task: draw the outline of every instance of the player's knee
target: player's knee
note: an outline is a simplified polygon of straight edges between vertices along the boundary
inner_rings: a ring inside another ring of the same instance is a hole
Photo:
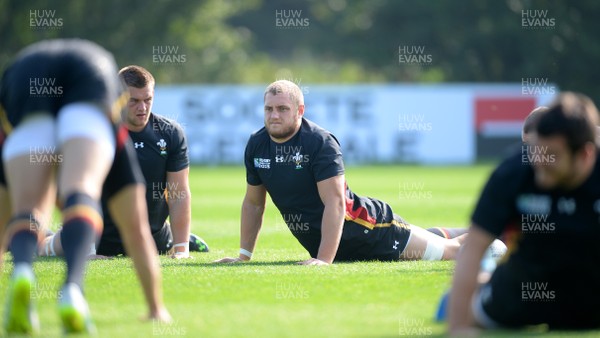
[[[458,240],[454,239],[434,238],[429,238],[427,242],[426,248],[423,254],[422,260],[451,260],[455,259],[460,249],[460,244]]]
[[[84,193],[75,192],[67,196],[64,200],[62,214],[63,212],[63,223],[66,224],[70,221],[76,219],[82,219],[91,225],[98,234],[101,234],[103,225],[101,206],[99,201]]]
[[[440,238],[429,238],[427,242],[425,250],[423,254],[422,260],[426,260],[435,261],[445,259],[446,248],[446,244],[447,240]]]

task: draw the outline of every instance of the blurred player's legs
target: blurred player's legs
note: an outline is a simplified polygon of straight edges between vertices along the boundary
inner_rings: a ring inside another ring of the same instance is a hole
[[[32,271],[27,265],[22,264],[14,271],[11,289],[8,294],[9,302],[6,326],[9,331],[18,332],[33,332],[37,330],[37,317],[35,313],[33,305],[27,301],[29,292],[30,293],[33,286],[32,282],[34,279]],[[4,174],[4,166],[0,165],[1,174],[0,181],[0,268],[3,263],[3,254],[7,247],[9,238],[6,229],[12,214],[11,202],[9,192],[6,186],[6,182]],[[43,222],[50,213],[54,206],[56,194],[56,186],[53,182],[49,182],[47,192],[41,198],[37,222],[42,227],[48,226]],[[21,302],[14,301],[10,296],[14,298],[21,298]],[[2,152],[3,144],[0,144],[0,153]],[[0,164],[2,164],[2,160],[0,155]],[[13,232],[18,229],[11,228]],[[28,222],[33,226],[34,222]],[[30,230],[35,230],[34,228],[30,227]],[[13,307],[17,307],[17,309],[12,310]]]
[[[131,256],[141,282],[149,309],[148,318],[167,322],[171,320],[169,313],[164,306],[162,298],[161,275],[157,256],[157,251],[154,245],[148,222],[148,213],[145,201],[145,184],[141,170],[138,165],[132,142],[123,137],[123,129],[119,129],[115,156],[112,166],[104,183],[103,194],[107,199],[107,210],[116,222],[117,228],[125,239],[125,250],[132,253]],[[64,255],[61,240],[63,234],[62,230],[46,237],[39,251],[40,255]]]
[[[147,318],[167,322],[171,320],[170,316],[163,303],[162,297],[161,274],[157,256],[157,252],[148,222],[148,214],[145,202],[145,185],[130,141],[125,143],[117,147],[117,153],[111,169],[106,180],[104,188],[108,201],[108,210],[114,219],[123,240],[126,251],[131,256],[146,297],[149,310]],[[62,238],[63,234],[62,230],[44,238],[38,252],[39,256],[46,256],[63,255]]]
[[[62,206],[63,224],[62,233],[66,240],[63,247],[67,264],[67,274],[59,303],[59,310],[65,331],[71,332],[93,331],[88,307],[82,294],[83,274],[87,258],[86,254],[92,244],[96,242],[102,230],[102,221],[100,199],[103,183],[114,158],[115,144],[112,125],[105,114],[95,105],[78,103],[65,106],[58,112],[57,135],[59,145],[62,150],[63,158],[58,177],[58,191]]]
[[[30,295],[34,283],[31,265],[37,244],[37,235],[42,224],[48,217],[58,192],[63,219],[62,237],[67,266],[66,278],[59,297],[59,310],[64,330],[70,332],[93,331],[87,304],[82,292],[82,281],[88,250],[102,230],[100,198],[103,184],[113,160],[117,143],[113,121],[125,102],[112,55],[102,48],[88,41],[74,39],[41,41],[23,50],[4,72],[0,94],[0,124],[4,135],[9,135],[0,145],[6,177],[0,176],[0,180],[6,181],[12,209],[12,217],[6,235],[14,258],[15,268],[7,297],[6,327],[9,332],[33,332],[38,326]],[[51,79],[55,86],[41,88],[56,94],[31,95],[32,79]],[[51,160],[34,163],[30,162],[32,149],[41,149]]]
[[[8,332],[36,332],[38,324],[30,296],[34,283],[32,267],[33,255],[37,246],[37,235],[41,226],[40,220],[48,220],[48,196],[54,196],[54,163],[32,163],[29,154],[32,146],[52,150],[53,161],[62,160],[59,172],[59,193],[63,207],[64,232],[75,240],[65,248],[67,267],[67,276],[59,301],[59,307],[65,331],[70,332],[93,331],[88,308],[81,292],[85,256],[81,259],[81,251],[87,249],[95,240],[102,224],[98,209],[101,186],[112,160],[114,144],[111,125],[104,113],[94,105],[70,104],[59,110],[57,123],[50,114],[37,114],[24,119],[8,137],[4,146],[3,157],[7,180],[11,184],[10,195],[13,215],[8,229],[9,243],[15,266],[9,289],[6,328]],[[56,156],[57,142],[62,151],[62,158]]]
[[[44,165],[31,165],[29,154],[30,147],[46,147],[51,150],[55,145],[54,130],[54,119],[48,114],[37,114],[22,122],[8,137],[3,147],[3,159],[7,181],[11,187],[9,194],[11,202],[12,216],[7,227],[8,246],[13,256],[14,268],[7,296],[7,310],[5,326],[7,332],[26,333],[32,333],[38,331],[38,320],[30,296],[35,284],[32,268],[33,255],[37,244],[37,233],[40,225],[38,219],[47,219],[47,215],[41,215],[41,209],[45,195],[50,188],[53,174],[53,167],[48,163]],[[36,135],[35,139],[30,135]]]

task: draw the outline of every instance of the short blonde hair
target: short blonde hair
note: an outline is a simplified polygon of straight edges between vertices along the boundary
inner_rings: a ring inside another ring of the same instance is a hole
[[[304,104],[304,99],[303,94],[299,86],[292,82],[287,80],[279,80],[274,82],[267,86],[265,90],[263,98],[266,98],[267,92],[273,95],[284,94],[288,94],[290,99],[297,107]]]

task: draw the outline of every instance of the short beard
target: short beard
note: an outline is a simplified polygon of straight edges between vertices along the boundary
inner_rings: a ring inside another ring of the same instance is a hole
[[[284,130],[280,132],[275,133],[271,131],[269,127],[265,124],[265,127],[270,136],[276,139],[285,139],[293,135],[295,131],[295,126],[293,126]]]

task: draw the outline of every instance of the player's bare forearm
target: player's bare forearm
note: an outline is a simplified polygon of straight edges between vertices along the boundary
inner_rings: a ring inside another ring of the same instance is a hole
[[[455,334],[464,331],[475,325],[471,308],[471,302],[474,294],[478,286],[477,279],[480,267],[481,260],[485,251],[494,239],[491,235],[476,226],[471,226],[469,233],[462,247],[457,259],[448,308],[449,318],[449,332]]]
[[[167,313],[163,303],[162,288],[162,277],[158,257],[158,253],[153,241],[148,220],[148,215],[145,197],[145,186],[140,184],[126,186],[108,200],[108,207],[110,214],[118,227],[127,253],[132,259],[145,295],[149,310],[149,318],[163,320],[168,319]],[[128,208],[122,207],[129,204]]]
[[[240,253],[238,258],[245,261],[250,259],[254,250],[258,236],[262,223],[266,202],[266,188],[262,185],[253,185],[247,184],[247,190],[242,205],[241,216],[240,239],[240,249],[246,250],[247,255]]]
[[[471,311],[470,306],[473,295],[477,286],[476,278],[479,265],[475,257],[469,256],[467,251],[462,251],[458,257],[450,296],[448,312],[449,312],[449,332],[455,332],[460,331],[473,325],[471,318]]]
[[[326,205],[325,208],[322,223],[322,236],[317,258],[318,259],[327,263],[331,264],[335,258],[340,242],[343,229],[345,210],[342,201],[342,203],[331,205]]]
[[[173,258],[185,258],[189,257],[189,241],[191,222],[191,194],[189,186],[189,167],[175,172],[167,172],[166,176],[167,184],[169,188],[167,195],[168,199],[169,215],[173,235],[174,249],[175,253]]]
[[[241,218],[240,243],[240,247],[253,253],[262,224],[264,209],[264,205],[258,205],[251,203],[246,197],[242,203]],[[240,253],[239,258],[243,260],[248,260],[251,258]]]
[[[175,244],[180,243],[188,243],[190,234],[191,220],[191,193],[188,187],[171,194],[170,196],[175,196],[178,198],[170,198],[168,203],[169,209],[169,215],[173,237],[173,241]],[[184,251],[177,246],[174,251]]]
[[[317,257],[317,259],[326,263],[331,264],[336,256],[343,230],[343,226],[345,213],[345,179],[344,174],[332,177],[318,182],[317,185],[320,197],[324,205],[324,210],[321,227],[321,241]]]
[[[233,263],[250,260],[255,247],[262,223],[266,200],[266,188],[262,185],[253,185],[247,184],[246,193],[242,202],[240,228],[240,252],[238,257],[228,257],[215,261],[215,263]]]

